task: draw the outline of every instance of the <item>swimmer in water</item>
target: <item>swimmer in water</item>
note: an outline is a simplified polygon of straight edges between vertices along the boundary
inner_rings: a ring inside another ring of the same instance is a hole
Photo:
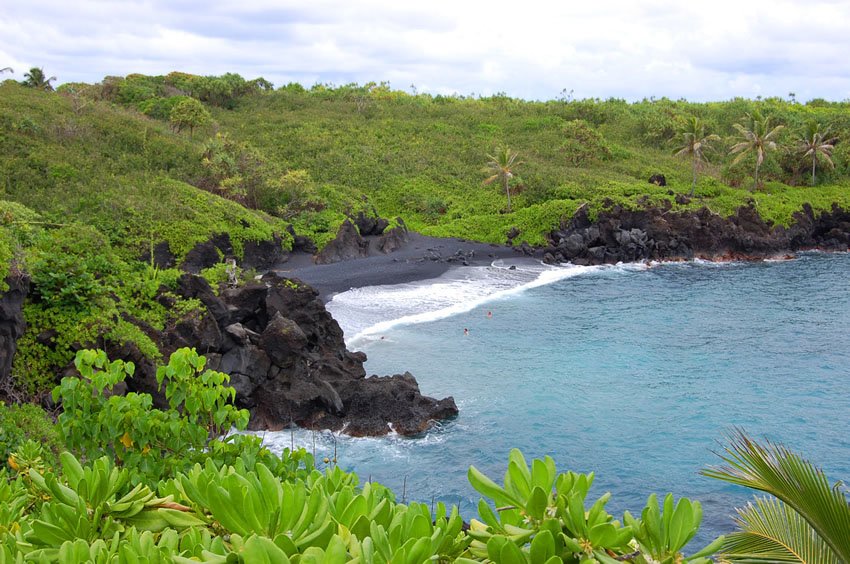
[[[492,318],[492,313],[493,312],[489,311],[487,313],[487,318]]]
[[[469,331],[468,328],[464,328],[464,335],[467,336],[469,335]]]

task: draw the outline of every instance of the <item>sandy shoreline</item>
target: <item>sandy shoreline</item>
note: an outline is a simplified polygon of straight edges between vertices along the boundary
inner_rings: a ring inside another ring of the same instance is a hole
[[[304,253],[293,253],[287,262],[276,265],[272,270],[285,277],[297,278],[317,289],[325,303],[335,294],[354,288],[377,285],[397,284],[437,278],[453,267],[463,268],[465,263],[469,266],[488,266],[495,260],[526,257],[519,250],[509,246],[489,244],[449,238],[448,239],[428,237],[410,232],[409,241],[400,249],[387,255],[373,250],[374,245],[370,244],[370,256],[326,265],[315,265],[311,255]]]

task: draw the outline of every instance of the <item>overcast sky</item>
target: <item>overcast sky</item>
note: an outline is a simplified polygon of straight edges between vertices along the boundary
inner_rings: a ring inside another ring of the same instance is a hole
[[[850,0],[633,0],[532,0],[518,1],[298,0],[159,0],[137,1],[83,0],[5,0],[0,16],[0,67],[12,66],[17,80],[33,65],[63,81],[99,82],[106,75],[165,74],[175,69],[202,75],[236,72],[249,79],[262,76],[279,86],[291,81],[305,84],[389,81],[393,88],[438,94],[487,95],[499,92],[526,99],[554,99],[571,90],[574,98],[613,97],[635,100],[650,96],[720,101],[737,96],[787,96],[791,91],[802,101],[817,97],[840,101],[850,97]]]

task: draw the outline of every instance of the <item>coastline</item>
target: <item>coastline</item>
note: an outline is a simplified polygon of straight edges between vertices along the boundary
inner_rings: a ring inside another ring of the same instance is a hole
[[[488,266],[498,259],[528,258],[520,248],[472,241],[454,238],[436,238],[408,232],[408,241],[399,249],[388,254],[375,251],[370,237],[363,238],[370,242],[370,256],[323,265],[314,264],[312,255],[305,253],[293,253],[286,262],[277,265],[271,270],[282,276],[299,279],[316,289],[325,303],[329,302],[335,294],[359,287],[399,284],[437,278],[453,268],[468,266]],[[537,251],[533,256],[540,258]]]

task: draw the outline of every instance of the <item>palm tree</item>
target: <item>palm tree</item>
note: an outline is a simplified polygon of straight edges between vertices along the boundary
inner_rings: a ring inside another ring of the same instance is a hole
[[[674,151],[675,156],[689,155],[692,161],[693,179],[690,195],[693,197],[697,181],[697,173],[699,165],[705,158],[704,151],[711,149],[710,143],[720,141],[720,137],[715,134],[706,135],[705,130],[705,124],[698,117],[691,117],[686,122],[678,131],[678,135],[681,140],[680,144]]]
[[[29,72],[24,74],[25,80],[21,83],[25,86],[31,87],[48,91],[53,91],[53,87],[50,83],[58,79],[54,76],[46,78],[42,68],[32,67]]]
[[[741,153],[734,159],[733,164],[738,162],[751,152],[756,154],[756,162],[754,182],[754,189],[758,188],[758,177],[759,169],[765,158],[766,152],[777,149],[777,145],[774,139],[784,126],[780,124],[770,129],[770,119],[757,112],[746,115],[750,123],[748,128],[736,123],[732,126],[739,132],[741,140],[730,149],[730,154]]]
[[[10,67],[3,67],[5,68],[0,68],[0,74],[7,72],[14,73],[13,69]]]
[[[781,445],[768,442],[764,445],[754,442],[740,429],[731,439],[731,444],[720,456],[727,465],[703,470],[704,475],[771,494],[774,498],[758,498],[744,509],[738,509],[737,524],[740,530],[727,536],[722,555],[729,562],[850,562],[850,508],[847,497],[841,489],[841,483],[830,485],[823,471]]]
[[[798,150],[804,159],[811,158],[812,176],[811,186],[814,186],[816,179],[816,166],[818,158],[822,157],[827,165],[831,168],[834,168],[834,164],[831,158],[831,154],[834,148],[834,143],[838,137],[830,137],[830,132],[828,127],[822,131],[820,123],[810,121],[807,125],[805,135],[798,139]]]
[[[507,198],[507,204],[508,212],[511,211],[510,189],[509,184],[514,175],[513,169],[523,163],[516,161],[518,153],[512,153],[508,147],[497,148],[495,155],[486,155],[489,160],[483,171],[492,175],[483,181],[485,185],[490,184],[498,180],[503,182]]]

